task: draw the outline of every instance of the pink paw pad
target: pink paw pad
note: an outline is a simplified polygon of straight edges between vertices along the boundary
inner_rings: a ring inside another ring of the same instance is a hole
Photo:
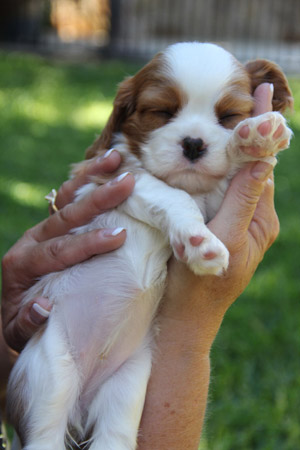
[[[265,121],[259,125],[257,129],[258,129],[259,133],[264,137],[266,136],[271,132],[272,126],[270,121]]]
[[[280,135],[281,137],[284,131],[284,127],[281,123],[276,130],[273,135],[273,138],[276,139],[280,138]]]
[[[239,131],[239,134],[241,138],[246,139],[248,138],[250,131],[250,129],[248,125],[244,125]]]
[[[217,257],[217,253],[216,253],[212,251],[209,251],[204,254],[204,258],[207,260],[211,260]]]
[[[204,237],[202,236],[197,235],[199,236],[194,236],[190,237],[190,239],[189,240],[191,245],[195,247],[199,246],[203,241],[204,239]]]

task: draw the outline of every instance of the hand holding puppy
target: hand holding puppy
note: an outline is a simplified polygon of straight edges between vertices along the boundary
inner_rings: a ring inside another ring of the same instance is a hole
[[[72,204],[74,194],[78,187],[87,182],[89,177],[97,173],[109,173],[115,171],[121,162],[119,153],[113,150],[106,158],[93,160],[79,176],[65,182],[59,190],[56,201],[59,211],[27,231],[24,235],[8,252],[4,257],[2,263],[2,311],[3,333],[10,347],[18,351],[22,349],[28,340],[47,319],[51,306],[48,299],[40,297],[23,306],[21,304],[24,294],[42,275],[69,267],[87,259],[94,255],[114,250],[123,244],[127,233],[123,230],[96,230],[76,236],[67,233],[73,228],[84,224],[92,219],[95,215],[115,207],[129,196],[134,186],[133,176],[129,175],[118,183],[104,185],[92,193],[83,201]]]
[[[169,265],[169,278],[167,292],[159,314],[160,334],[159,347],[154,362],[144,409],[139,446],[140,450],[154,448],[180,450],[184,448],[196,448],[199,441],[205,413],[210,373],[209,353],[226,311],[244,290],[254,273],[265,252],[275,240],[279,230],[279,224],[274,205],[273,166],[264,162],[255,162],[242,169],[233,179],[218,213],[208,225],[210,229],[226,246],[230,252],[230,260],[227,274],[223,277],[197,277],[183,264],[172,258]],[[256,104],[252,115],[258,115],[272,110],[272,90],[269,84],[261,84],[254,93]]]

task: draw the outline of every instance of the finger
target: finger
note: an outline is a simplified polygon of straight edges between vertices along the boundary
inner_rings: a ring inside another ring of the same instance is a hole
[[[117,249],[123,244],[126,238],[126,233],[125,229],[120,227],[115,229],[108,229],[94,230],[83,234],[75,235],[68,235],[48,240],[33,247],[31,258],[31,265],[29,270],[31,277],[38,275],[40,276],[49,273],[62,270],[84,261],[96,255],[109,252]]]
[[[21,281],[28,289],[36,278],[49,273],[59,271],[88,259],[96,255],[112,251],[120,247],[124,242],[126,238],[126,232],[122,227],[114,229],[106,229],[94,230],[86,233],[75,235],[69,234],[64,236],[51,239],[27,247],[26,252],[20,253],[20,257],[15,261],[14,266],[15,272],[23,274],[25,266],[26,268],[26,278]]]
[[[223,241],[226,246],[232,242],[236,242],[239,235],[247,231],[256,209],[261,195],[264,189],[264,183],[268,178],[273,169],[271,165],[264,162],[257,162],[248,165],[243,169],[233,178],[220,209],[214,219],[210,222],[209,226],[216,235]]]
[[[56,205],[58,209],[62,209],[66,205],[74,200],[74,195],[78,188],[88,182],[90,177],[94,175],[106,173],[110,173],[117,169],[121,162],[121,157],[119,153],[115,150],[111,149],[103,156],[94,158],[91,160],[89,160],[85,166],[83,166],[79,174],[73,178],[63,183],[61,187],[59,188],[56,199]]]
[[[10,321],[4,330],[5,338],[10,347],[19,352],[23,349],[26,343],[41,326],[42,324],[46,322],[51,310],[52,306],[47,298],[39,297],[32,300],[32,301],[18,309],[16,316],[12,319]]]
[[[272,106],[273,90],[274,88],[272,84],[267,83],[263,83],[256,88],[253,95],[255,100],[255,104],[252,115],[255,116],[271,111],[272,111]]]
[[[56,237],[64,235],[72,229],[83,225],[87,223],[97,215],[116,207],[126,199],[131,193],[134,187],[134,178],[132,174],[128,174],[124,177],[120,176],[111,182],[97,188],[78,202],[66,205],[65,207],[31,229],[26,233],[36,241],[41,242]]]

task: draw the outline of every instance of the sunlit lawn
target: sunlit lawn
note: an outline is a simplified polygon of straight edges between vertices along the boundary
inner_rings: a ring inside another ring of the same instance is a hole
[[[212,378],[205,434],[200,449],[219,450],[243,450],[262,449],[295,450],[300,448],[300,193],[300,80],[292,79],[291,83],[296,100],[295,113],[290,119],[295,136],[290,150],[280,157],[280,162],[276,169],[276,205],[281,224],[281,233],[276,243],[268,253],[247,290],[228,313],[212,351]],[[78,64],[51,62],[32,56],[0,54],[0,130],[1,140],[0,163],[0,194],[1,204],[0,227],[2,255],[25,230],[47,215],[47,206],[42,197],[53,187],[57,187],[67,176],[69,164],[83,158],[84,150],[101,130],[109,113],[117,84],[127,75],[134,72],[137,66],[116,62],[106,62]]]

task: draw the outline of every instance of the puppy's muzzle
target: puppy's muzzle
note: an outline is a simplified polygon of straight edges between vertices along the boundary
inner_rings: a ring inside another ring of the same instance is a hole
[[[207,150],[207,148],[201,138],[196,138],[196,139],[189,137],[187,137],[183,139],[182,143],[183,153],[186,158],[192,162],[193,162],[204,156]]]

